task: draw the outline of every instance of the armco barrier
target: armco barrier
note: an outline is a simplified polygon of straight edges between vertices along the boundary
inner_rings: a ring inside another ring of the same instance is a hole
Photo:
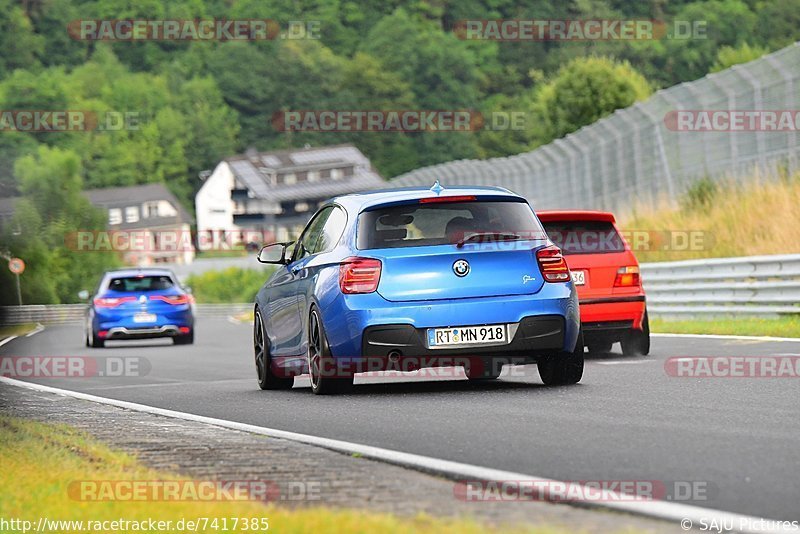
[[[83,320],[86,309],[86,304],[70,304],[68,305],[33,305],[0,307],[0,324],[7,325],[13,325],[31,323],[53,324],[74,323],[79,323]],[[197,304],[196,313],[197,318],[214,317],[223,318],[248,312],[253,309],[253,303],[238,303],[234,304]]]
[[[785,314],[800,314],[800,255],[788,255],[760,256],[641,264],[642,278],[647,296],[649,314],[653,316],[711,316],[718,315],[761,316],[773,316]]]
[[[774,316],[786,314],[800,314],[800,254],[695,260],[642,264],[641,269],[650,315],[661,317],[677,316],[681,317],[727,315],[752,316]],[[70,305],[37,305],[0,307],[0,323],[9,325],[31,323],[55,324],[80,322],[84,316],[86,304]],[[197,304],[197,316],[223,318],[253,310],[253,303],[231,304]]]

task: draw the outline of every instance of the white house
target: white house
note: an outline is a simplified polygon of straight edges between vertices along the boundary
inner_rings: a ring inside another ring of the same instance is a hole
[[[195,199],[197,229],[199,247],[212,246],[220,239],[260,243],[272,240],[280,241],[294,238],[321,203],[333,196],[378,188],[385,182],[372,168],[368,158],[352,144],[323,147],[291,149],[267,152],[251,151],[222,160],[205,180]]]

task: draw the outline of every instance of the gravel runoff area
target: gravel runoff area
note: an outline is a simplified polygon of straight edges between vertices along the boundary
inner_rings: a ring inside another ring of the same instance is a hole
[[[408,469],[348,455],[305,444],[227,429],[212,425],[139,412],[60,395],[0,384],[0,413],[49,423],[63,423],[82,430],[110,446],[135,456],[146,466],[201,480],[269,480],[277,486],[281,505],[343,507],[412,516],[422,513],[438,517],[471,517],[478,521],[497,526],[512,524],[547,525],[575,532],[679,532],[679,525],[630,515],[541,502],[466,502],[455,497],[453,481]]]

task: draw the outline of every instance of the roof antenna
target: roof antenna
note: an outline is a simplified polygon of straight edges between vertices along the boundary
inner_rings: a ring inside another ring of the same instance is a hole
[[[444,190],[444,187],[440,185],[439,181],[437,180],[436,180],[430,190],[438,195],[439,194]]]

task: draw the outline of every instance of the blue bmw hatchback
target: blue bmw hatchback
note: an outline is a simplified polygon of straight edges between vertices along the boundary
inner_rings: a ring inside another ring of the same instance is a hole
[[[296,243],[275,243],[261,248],[258,260],[279,265],[255,297],[254,348],[259,385],[263,389],[292,388],[294,376],[308,372],[315,394],[336,393],[351,387],[355,373],[391,369],[406,371],[435,366],[462,366],[470,380],[498,378],[503,364],[537,363],[544,384],[559,385],[579,382],[583,372],[583,349],[577,295],[560,250],[550,242],[529,203],[523,198],[504,189],[494,187],[445,189],[437,184],[432,189],[396,189],[341,196],[324,203],[308,223]]]
[[[133,269],[106,272],[102,278],[87,310],[86,319],[86,346],[103,347],[106,340],[136,339],[170,337],[175,344],[192,344],[194,339],[194,300],[187,290],[181,286],[173,273],[165,269]]]

